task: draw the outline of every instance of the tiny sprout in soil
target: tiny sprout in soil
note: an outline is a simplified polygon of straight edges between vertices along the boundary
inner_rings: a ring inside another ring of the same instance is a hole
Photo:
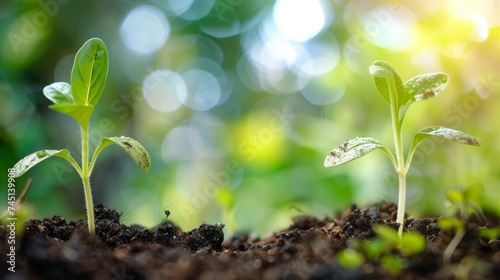
[[[453,253],[465,235],[466,233],[466,227],[470,215],[475,214],[479,220],[486,224],[488,223],[486,218],[482,212],[481,208],[475,204],[475,201],[480,198],[483,193],[483,187],[479,184],[468,185],[466,188],[455,188],[448,190],[445,194],[447,200],[460,209],[460,218],[452,217],[443,217],[438,220],[438,224],[442,229],[454,231],[455,235],[443,253],[443,259],[444,263],[451,263],[451,258]]]
[[[97,157],[104,148],[112,144],[116,144],[125,150],[144,171],[148,173],[150,166],[150,157],[145,148],[137,141],[131,138],[123,136],[119,137],[104,137],[96,148],[89,163],[89,121],[96,105],[102,95],[108,72],[108,51],[103,41],[98,38],[92,38],[85,43],[76,54],[71,74],[71,85],[64,82],[57,82],[45,87],[43,91],[44,95],[54,103],[50,108],[61,113],[69,115],[79,124],[81,132],[81,164],[79,165],[67,149],[57,150],[50,150],[44,149],[33,153],[25,157],[15,164],[13,168],[15,177],[19,177],[38,163],[52,156],[60,157],[68,161],[75,169],[82,179],[86,203],[88,228],[93,233],[95,229],[92,194],[91,195],[90,177]]]
[[[408,265],[404,259],[419,254],[425,250],[426,246],[426,242],[423,236],[416,232],[407,232],[400,238],[395,230],[381,224],[373,226],[373,230],[376,234],[375,238],[369,242],[357,239],[352,239],[347,242],[348,247],[337,255],[337,261],[344,267],[350,269],[356,269],[368,262],[377,262],[389,272],[396,274]]]
[[[428,73],[415,76],[403,84],[401,78],[385,61],[375,61],[369,68],[370,74],[374,76],[375,86],[384,100],[388,103],[390,108],[395,150],[395,155],[379,141],[370,137],[357,137],[347,141],[330,152],[326,157],[324,163],[325,167],[337,166],[346,163],[363,156],[377,148],[383,151],[390,159],[399,178],[399,190],[397,220],[399,224],[398,237],[402,236],[406,194],[406,175],[409,169],[412,158],[416,149],[421,142],[428,137],[433,136],[450,140],[459,143],[475,146],[483,145],[481,140],[464,132],[440,126],[425,127],[415,134],[412,144],[405,159],[403,152],[402,125],[407,110],[412,103],[425,100],[438,95],[446,86],[448,82],[448,75],[444,73]]]

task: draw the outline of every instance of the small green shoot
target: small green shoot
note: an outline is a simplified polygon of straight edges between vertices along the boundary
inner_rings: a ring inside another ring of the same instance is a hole
[[[482,196],[483,192],[483,186],[480,184],[471,184],[464,188],[455,188],[448,190],[445,194],[445,198],[452,204],[459,208],[461,213],[461,217],[464,222],[467,221],[469,216],[473,214],[478,214],[482,213],[481,209],[477,205],[475,202]]]
[[[479,233],[481,237],[485,238],[489,240],[498,240],[500,237],[500,228],[482,228],[484,229],[480,229]]]
[[[353,240],[348,241],[348,248],[340,252],[337,256],[337,261],[344,267],[350,269],[356,269],[368,261],[379,262],[382,267],[393,274],[397,273],[407,265],[404,259],[399,256],[410,257],[419,254],[425,250],[426,246],[426,242],[423,236],[415,232],[406,232],[400,238],[395,230],[383,225],[375,225],[372,230],[376,233],[376,237],[369,241]],[[400,256],[394,253],[399,252]]]
[[[345,268],[350,269],[357,269],[366,262],[364,257],[363,254],[352,248],[348,248],[338,253],[336,257],[340,265]]]
[[[57,82],[45,87],[43,91],[44,95],[55,104],[48,107],[71,117],[79,124],[81,133],[81,164],[79,165],[67,149],[57,150],[50,150],[44,149],[33,153],[25,157],[14,165],[13,170],[16,178],[22,175],[41,161],[54,156],[60,157],[68,161],[75,169],[82,179],[86,203],[88,226],[90,232],[95,233],[95,225],[90,180],[90,176],[94,167],[97,157],[104,148],[111,144],[115,144],[123,148],[144,171],[148,173],[150,166],[150,157],[145,148],[137,141],[131,138],[123,136],[119,137],[104,137],[96,148],[89,163],[89,122],[95,107],[103,92],[108,72],[108,51],[103,41],[98,38],[91,38],[77,52],[71,74],[71,85],[64,82]]]
[[[500,235],[500,228],[481,228],[479,232],[480,237],[486,239],[491,249],[495,250],[496,251],[500,250],[500,239],[499,241]]]
[[[443,263],[450,263],[453,253],[465,235],[466,231],[465,229],[465,225],[464,221],[458,218],[452,218],[446,217],[438,220],[438,226],[443,229],[448,230],[455,232],[455,234],[453,238],[448,245],[443,254]]]
[[[462,240],[466,233],[466,225],[471,214],[476,214],[481,221],[482,218],[486,224],[487,221],[479,206],[475,202],[483,195],[483,187],[479,184],[472,184],[462,188],[454,188],[449,190],[444,194],[447,200],[458,208],[460,212],[460,218],[452,217],[443,217],[438,220],[438,226],[443,229],[455,232],[455,235],[448,245],[443,254],[443,261],[450,264],[453,253]]]
[[[225,223],[228,227],[230,231],[234,231],[236,227],[235,223],[234,214],[235,199],[234,194],[231,188],[229,187],[220,187],[218,190],[216,195],[217,201],[223,208],[223,214],[225,222]]]
[[[432,73],[417,75],[403,84],[401,78],[385,61],[375,61],[369,68],[370,74],[374,76],[375,85],[382,98],[389,104],[391,116],[395,151],[395,155],[379,141],[370,137],[358,137],[347,141],[330,152],[325,158],[324,166],[329,167],[341,165],[363,156],[376,149],[382,150],[390,159],[399,178],[399,190],[397,220],[399,224],[398,236],[402,237],[406,195],[406,175],[410,167],[411,161],[416,149],[421,142],[428,137],[433,136],[464,144],[475,146],[482,146],[482,140],[460,131],[440,126],[425,127],[415,134],[412,144],[405,159],[403,151],[403,143],[402,126],[406,112],[411,104],[428,99],[437,95],[445,88],[448,82],[448,75],[444,73]]]
[[[403,256],[410,256],[418,254],[424,251],[426,247],[426,242],[423,236],[416,232],[406,232],[400,239],[397,233],[392,229],[388,227],[380,225],[375,225],[372,230],[380,237],[387,248],[398,248]]]

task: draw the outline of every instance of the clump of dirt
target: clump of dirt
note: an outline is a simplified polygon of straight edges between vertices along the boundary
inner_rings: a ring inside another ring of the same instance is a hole
[[[41,220],[35,219],[29,221],[25,226],[26,231],[22,239],[16,257],[16,273],[7,272],[6,257],[8,250],[6,240],[8,231],[0,226],[0,250],[2,258],[1,273],[8,279],[215,279],[459,279],[496,279],[500,272],[499,240],[487,240],[479,235],[480,226],[471,222],[468,226],[466,234],[453,254],[451,263],[443,263],[443,252],[454,237],[453,232],[443,230],[438,227],[436,218],[428,217],[421,219],[405,217],[405,230],[418,232],[426,238],[427,246],[424,252],[406,259],[395,249],[394,254],[405,260],[405,267],[397,272],[389,272],[377,261],[369,261],[357,269],[346,269],[336,261],[336,255],[347,247],[350,239],[372,240],[375,234],[371,228],[377,224],[386,225],[396,230],[398,226],[395,221],[396,205],[392,203],[382,203],[365,209],[359,209],[355,205],[336,217],[320,219],[308,216],[295,217],[290,227],[274,235],[261,240],[252,240],[245,234],[236,235],[224,241],[223,224],[209,225],[203,224],[187,233],[168,220],[153,228],[148,229],[138,225],[128,226],[120,223],[120,214],[98,203],[94,209],[96,218],[96,234],[89,234],[85,221],[67,221],[59,216]]]

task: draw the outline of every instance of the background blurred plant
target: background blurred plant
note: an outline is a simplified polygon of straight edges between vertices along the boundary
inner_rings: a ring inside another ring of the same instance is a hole
[[[408,127],[422,127],[437,123],[480,136],[487,145],[480,151],[442,144],[435,140],[424,141],[415,155],[408,175],[408,212],[416,216],[424,213],[449,211],[435,189],[478,182],[483,183],[485,195],[479,202],[484,210],[500,214],[498,186],[500,162],[497,143],[500,112],[497,108],[500,71],[497,65],[500,54],[497,50],[500,22],[498,1],[347,1],[343,0],[243,1],[212,0],[204,1],[107,1],[43,0],[38,1],[1,1],[0,6],[1,34],[0,53],[0,116],[1,182],[6,182],[8,168],[24,155],[41,148],[66,148],[76,155],[78,150],[78,134],[59,132],[76,130],[75,123],[47,109],[48,102],[42,94],[43,86],[55,80],[68,82],[75,51],[90,37],[101,37],[107,44],[111,55],[109,75],[102,107],[95,112],[97,121],[91,128],[90,141],[121,133],[139,139],[150,151],[154,168],[146,176],[120,153],[103,152],[91,179],[95,185],[116,185],[108,188],[95,188],[94,199],[122,211],[125,222],[153,225],[163,220],[163,208],[170,205],[171,219],[184,228],[194,227],[202,221],[221,222],[224,210],[218,205],[216,196],[220,187],[230,187],[235,200],[233,211],[236,229],[266,233],[289,224],[293,206],[307,213],[323,215],[345,208],[353,201],[365,204],[382,199],[396,200],[397,182],[390,163],[380,166],[383,155],[373,155],[358,164],[339,167],[333,175],[320,166],[331,143],[341,143],[353,135],[370,135],[388,144],[391,127],[385,121],[384,101],[372,94],[373,86],[367,68],[374,59],[386,60],[403,78],[429,72],[446,72],[452,77],[447,88],[450,94],[437,96],[440,101],[414,106],[406,121]],[[30,171],[29,177],[37,178],[26,197],[38,218],[62,213],[66,219],[83,218],[83,195],[73,190],[79,183],[73,171],[61,161],[55,160],[50,164]],[[42,175],[56,173],[55,179]]]

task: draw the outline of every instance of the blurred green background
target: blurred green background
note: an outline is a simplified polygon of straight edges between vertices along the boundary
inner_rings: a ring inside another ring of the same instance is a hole
[[[417,152],[408,179],[408,213],[417,217],[427,214],[439,215],[453,211],[444,200],[443,190],[476,182],[484,185],[485,195],[481,202],[486,210],[500,215],[498,183],[500,171],[499,142],[500,102],[498,95],[500,84],[500,1],[393,1],[289,0],[268,1],[218,0],[83,1],[69,0],[32,1],[2,1],[0,5],[0,101],[1,185],[7,187],[7,169],[24,156],[40,149],[69,149],[75,158],[79,158],[79,133],[77,124],[69,117],[48,109],[50,102],[42,94],[43,87],[57,81],[68,82],[75,53],[88,38],[101,37],[107,45],[110,55],[109,75],[104,93],[91,120],[91,143],[95,145],[100,137],[127,135],[140,141],[149,151],[152,158],[152,169],[147,175],[118,147],[107,148],[99,157],[92,178],[94,200],[122,212],[122,223],[152,226],[164,220],[164,209],[171,212],[170,219],[188,231],[202,222],[225,223],[228,233],[238,230],[264,234],[286,227],[293,216],[305,213],[318,216],[330,216],[354,203],[363,206],[383,200],[397,201],[397,181],[392,165],[382,152],[376,152],[341,167],[326,169],[323,165],[325,154],[344,141],[359,136],[373,136],[392,148],[389,108],[374,87],[368,68],[374,60],[385,60],[399,73],[403,82],[420,73],[441,71],[450,74],[450,84],[438,97],[412,106],[406,117],[404,129],[406,148],[417,130],[427,125],[441,125],[462,130],[482,138],[485,145],[479,148],[432,140],[426,141]],[[25,201],[38,219],[58,214],[68,219],[85,218],[82,183],[74,170],[61,159],[48,159],[15,181],[19,193],[29,177],[34,179]],[[4,209],[6,198],[0,204]]]

